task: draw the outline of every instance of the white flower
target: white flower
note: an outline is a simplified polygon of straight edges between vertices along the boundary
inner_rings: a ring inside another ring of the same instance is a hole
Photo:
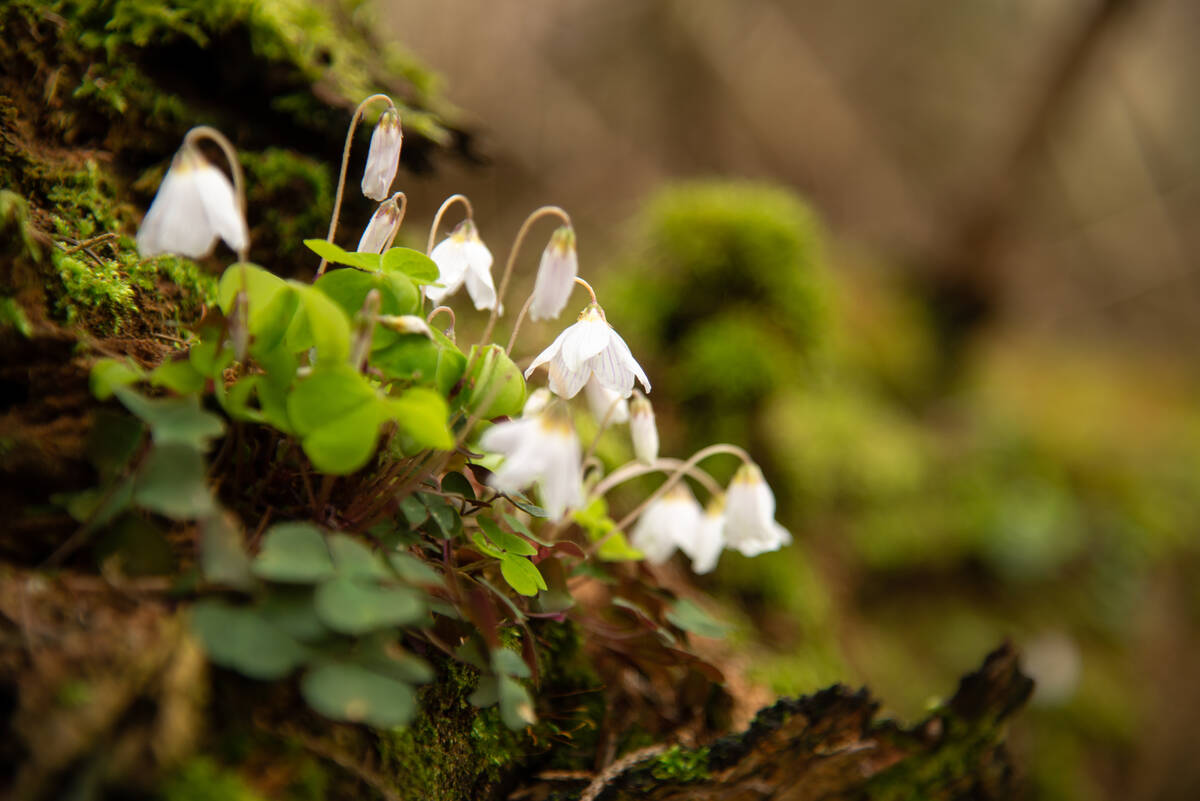
[[[380,315],[377,319],[381,326],[396,333],[408,335],[420,335],[432,340],[433,334],[426,320],[416,315]]]
[[[724,499],[716,495],[709,502],[692,537],[680,540],[679,547],[692,561],[693,572],[699,575],[705,574],[714,569],[725,544],[723,531],[725,526]]]
[[[552,395],[548,389],[542,387],[535,390],[529,394],[523,407],[521,416],[527,418],[539,415],[546,407],[552,399]]]
[[[599,426],[605,423],[618,424],[627,422],[629,418],[629,403],[616,392],[605,387],[593,376],[586,384],[584,389],[591,413]]]
[[[539,488],[542,505],[552,520],[560,520],[568,508],[578,508],[583,502],[581,447],[564,404],[550,406],[535,416],[497,424],[485,431],[479,443],[483,450],[504,454],[506,458],[500,468],[490,476],[487,483],[501,492],[517,492],[536,482]]]
[[[186,143],[176,154],[142,223],[137,235],[137,248],[145,258],[168,252],[195,258],[206,256],[211,252],[218,237],[239,254],[246,249],[248,240],[247,227],[232,185],[224,173],[207,161],[193,145]]]
[[[764,480],[760,469],[754,464],[744,463],[735,474],[728,489],[726,499],[725,536],[728,546],[736,549],[747,556],[754,556],[764,552],[776,550],[783,545],[790,544],[792,540],[790,533],[775,521],[775,499],[771,490]]]
[[[439,285],[427,286],[426,295],[436,303],[441,303],[444,298],[456,292],[465,281],[469,293],[477,309],[490,309],[496,306],[496,293],[491,272],[493,257],[479,237],[476,227],[472,220],[466,219],[456,227],[448,237],[434,247],[430,256],[439,269]]]
[[[638,460],[645,464],[651,465],[658,459],[659,439],[653,409],[648,399],[640,393],[637,393],[630,405],[630,433],[635,455]]]
[[[530,310],[531,320],[555,319],[561,314],[573,289],[578,270],[578,262],[573,227],[563,226],[556,230],[543,253],[536,278]]]
[[[356,248],[357,252],[374,253],[382,253],[394,238],[401,222],[400,209],[394,197],[383,201],[373,215],[365,229]]]
[[[650,392],[650,383],[624,341],[606,321],[598,305],[592,302],[580,315],[577,322],[564,330],[551,345],[535,358],[524,374],[527,379],[539,365],[549,363],[549,386],[554,393],[564,398],[573,398],[594,374],[600,384],[627,399],[632,392],[635,378],[641,383],[646,392]]]
[[[702,509],[685,482],[681,481],[648,506],[642,514],[631,535],[631,544],[645,555],[646,560],[652,564],[661,564],[669,559],[677,547],[695,537],[701,521]]]
[[[361,184],[362,193],[367,197],[382,202],[388,197],[398,169],[400,152],[403,138],[399,114],[394,107],[383,112],[372,134],[368,156]]]

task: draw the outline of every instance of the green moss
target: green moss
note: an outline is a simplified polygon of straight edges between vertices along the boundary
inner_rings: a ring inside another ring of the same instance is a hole
[[[693,749],[685,749],[675,744],[650,765],[650,771],[655,778],[662,781],[679,782],[692,782],[709,778],[708,761],[708,748]]]
[[[986,752],[998,746],[1003,736],[1003,727],[991,723],[981,722],[968,725],[949,717],[943,719],[948,727],[941,746],[929,752],[901,760],[893,766],[875,775],[867,782],[862,797],[874,801],[904,801],[915,798],[934,799],[963,797],[963,793],[975,785],[996,786],[996,776],[978,776],[980,769],[1003,770],[1004,761],[986,758]]]
[[[262,801],[262,797],[253,791],[238,774],[220,766],[212,760],[205,757],[197,757],[187,762],[177,771],[162,783],[159,798],[163,801]]]
[[[162,256],[147,260],[140,259],[132,249],[132,242],[124,238],[111,257],[63,251],[52,251],[51,260],[64,291],[56,297],[57,310],[67,322],[81,322],[96,330],[107,329],[106,333],[117,333],[143,311],[148,302],[157,302],[165,295],[171,296],[171,303],[165,314],[177,320],[195,317],[203,304],[211,302],[215,296],[216,280],[203,272],[192,262],[176,256]]]
[[[259,152],[244,152],[239,155],[246,177],[248,207],[256,246],[282,258],[311,257],[311,253],[302,245],[303,239],[324,234],[333,206],[334,182],[328,166],[312,158],[283,149],[271,147]]]

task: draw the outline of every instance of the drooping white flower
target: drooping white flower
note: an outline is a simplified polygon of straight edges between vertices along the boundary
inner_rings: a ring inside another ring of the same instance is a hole
[[[736,549],[747,556],[753,556],[776,549],[793,541],[790,533],[774,520],[776,504],[774,494],[764,480],[760,469],[754,464],[744,463],[735,474],[727,491],[725,514],[725,539],[728,546]]]
[[[534,483],[538,485],[542,505],[552,520],[560,519],[568,508],[578,508],[583,502],[581,445],[570,421],[569,413],[563,404],[552,404],[536,415],[494,425],[482,435],[479,445],[484,450],[506,455],[501,467],[489,477],[488,484],[502,492],[517,492]]]
[[[170,252],[197,259],[209,255],[219,237],[233,250],[241,254],[247,246],[248,233],[243,214],[231,183],[224,173],[205,159],[193,144],[185,143],[176,154],[137,233],[137,248],[144,258]]]
[[[372,133],[367,160],[361,184],[362,193],[367,197],[382,202],[388,197],[399,166],[399,159],[403,136],[399,114],[393,106],[384,111]]]
[[[357,252],[372,253],[382,253],[393,239],[401,222],[401,210],[394,196],[383,201],[372,216],[361,237],[357,247]]]
[[[658,459],[659,439],[653,409],[648,399],[640,393],[636,393],[630,405],[630,433],[635,455],[637,459],[645,464],[651,465]]]
[[[584,387],[585,395],[591,412],[598,425],[606,423],[615,424],[626,423],[629,419],[629,403],[616,392],[604,386],[593,376]]]
[[[632,393],[635,379],[641,383],[646,392],[650,392],[650,384],[644,372],[619,334],[607,322],[598,304],[592,303],[581,312],[577,322],[563,330],[551,345],[535,358],[524,374],[527,379],[538,366],[549,363],[549,386],[554,393],[564,398],[573,398],[594,374],[600,384],[627,399]]]
[[[439,269],[438,285],[432,285],[426,288],[427,296],[436,303],[441,303],[444,298],[454,293],[465,283],[476,309],[490,309],[496,306],[496,293],[491,272],[493,257],[480,238],[475,224],[468,218],[458,225],[449,236],[432,249],[430,256]]]
[[[714,496],[709,502],[692,537],[680,540],[679,547],[692,561],[693,572],[699,575],[705,574],[714,569],[725,544],[724,535],[725,518],[724,497]]]
[[[685,482],[680,481],[645,509],[631,533],[630,543],[645,555],[647,561],[653,564],[660,564],[666,561],[682,543],[695,537],[702,518],[702,509]]]
[[[535,282],[530,310],[531,320],[555,319],[561,314],[574,287],[575,279],[578,274],[578,262],[574,229],[570,226],[562,226],[555,231],[542,256]]]

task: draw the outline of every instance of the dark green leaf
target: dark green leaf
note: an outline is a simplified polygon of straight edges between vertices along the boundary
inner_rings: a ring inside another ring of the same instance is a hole
[[[92,427],[88,434],[86,449],[89,460],[103,479],[113,478],[126,467],[141,442],[146,430],[142,422],[136,418],[124,412],[102,408],[94,412]]]
[[[183,444],[155,445],[138,471],[135,484],[134,501],[140,506],[178,520],[187,520],[206,516],[215,509],[215,503],[206,481],[204,457],[195,447]]]
[[[381,675],[359,666],[349,664],[327,663],[310,670],[301,681],[301,690],[308,703],[321,714],[334,719],[366,723],[379,729],[406,725],[416,713],[416,704],[411,687],[406,683]]]
[[[233,607],[220,601],[207,600],[197,603],[191,610],[192,627],[212,660],[219,665],[233,669],[253,678],[264,680],[283,678],[304,661],[306,653],[298,643],[282,630],[270,624],[251,608]]]
[[[479,709],[495,705],[499,700],[499,682],[497,677],[484,675],[480,677],[477,687],[468,698],[468,702]]]
[[[198,449],[205,449],[212,439],[224,434],[224,424],[220,417],[202,409],[198,397],[193,395],[174,398],[148,398],[129,388],[117,388],[114,393],[126,408],[145,422],[151,430],[152,437],[157,445],[183,444]]]
[[[422,620],[427,612],[422,593],[406,587],[387,587],[346,577],[339,577],[327,581],[318,587],[315,597],[316,611],[323,623],[340,633],[358,635],[383,627],[413,624]]]
[[[293,587],[281,586],[272,588],[259,609],[260,616],[271,625],[279,629],[300,642],[309,643],[317,643],[329,637],[331,632],[320,620],[316,613],[313,600],[313,590],[308,587]]]
[[[498,674],[520,678],[529,678],[531,674],[530,668],[517,652],[503,648],[499,648],[492,651],[491,656],[492,669]]]
[[[425,561],[406,553],[398,552],[388,554],[388,560],[392,567],[399,576],[407,582],[414,584],[441,586],[444,582],[441,574]]]
[[[493,520],[479,515],[477,522],[487,535],[491,542],[504,550],[515,554],[529,556],[537,553],[537,549],[527,541],[516,535],[501,529]]]
[[[698,605],[687,599],[683,599],[678,601],[666,616],[669,621],[680,628],[704,637],[715,638],[723,638],[727,632],[727,626],[715,620]]]
[[[260,553],[254,561],[253,568],[255,575],[267,580],[288,583],[315,583],[334,576],[334,565],[324,537],[319,529],[308,523],[278,523],[266,531]]]
[[[390,576],[381,556],[359,541],[348,535],[340,533],[330,535],[328,541],[336,571],[340,575],[355,578],[384,578]]]
[[[513,730],[518,731],[536,722],[537,718],[534,712],[532,700],[527,691],[518,681],[507,676],[500,676],[498,682],[498,687],[501,716],[506,726]]]
[[[243,535],[240,526],[231,514],[219,512],[201,520],[199,526],[201,542],[201,570],[206,581],[245,591],[253,589],[255,583],[251,571],[251,561],[246,551]]]

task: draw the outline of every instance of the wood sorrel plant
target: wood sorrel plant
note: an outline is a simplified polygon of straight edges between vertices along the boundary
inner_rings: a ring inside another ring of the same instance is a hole
[[[240,254],[220,279],[217,303],[180,357],[147,372],[125,360],[101,360],[92,373],[94,394],[118,399],[137,419],[116,430],[104,455],[103,484],[79,509],[81,537],[136,509],[197,525],[200,597],[191,609],[192,624],[214,662],[259,679],[277,679],[302,670],[301,691],[312,707],[331,717],[390,727],[406,723],[416,711],[412,686],[432,679],[429,656],[464,661],[481,671],[472,703],[498,706],[513,729],[534,723],[538,667],[531,626],[538,620],[576,619],[595,644],[647,655],[644,670],[701,663],[680,646],[681,629],[713,631],[712,620],[655,586],[650,573],[611,564],[621,561],[663,562],[682,549],[698,573],[711,570],[725,546],[750,555],[777,548],[791,539],[774,519],[774,496],[746,452],[731,445],[712,445],[683,460],[660,457],[650,402],[641,394],[628,406],[636,383],[648,394],[652,384],[579,272],[574,230],[567,212],[551,205],[534,211],[517,232],[497,289],[491,275],[492,260],[464,196],[449,197],[436,214],[425,253],[393,245],[407,205],[403,192],[391,193],[402,141],[399,116],[390,98],[376,94],[358,106],[348,134],[328,236],[304,242],[321,259],[313,283],[285,280],[245,260],[244,201],[232,146],[210,128],[189,135],[149,212],[138,242],[156,252],[200,253],[221,237]],[[354,128],[367,104],[387,104],[372,139],[362,190],[381,203],[352,253],[334,244]],[[538,220],[559,220],[543,253],[533,293],[520,309],[505,347],[491,341],[521,246]],[[609,426],[630,424],[638,459],[608,473],[577,438],[571,402],[585,386],[600,437]],[[557,319],[576,285],[586,288],[590,302],[522,374],[510,357],[524,318]],[[616,522],[607,515],[605,496],[615,486],[651,472],[667,476],[659,489]],[[454,333],[453,295],[464,284],[476,310],[490,310],[483,337],[464,352]],[[570,591],[601,571],[609,573],[608,609],[581,609]],[[700,468],[702,460],[727,453],[743,461],[727,491]],[[223,144],[238,191],[192,144],[202,134]],[[454,204],[463,206],[464,219],[438,244],[437,230]],[[549,388],[529,393],[526,382],[545,365]],[[709,496],[703,512],[687,480]],[[445,333],[430,324],[440,314],[450,321]]]

